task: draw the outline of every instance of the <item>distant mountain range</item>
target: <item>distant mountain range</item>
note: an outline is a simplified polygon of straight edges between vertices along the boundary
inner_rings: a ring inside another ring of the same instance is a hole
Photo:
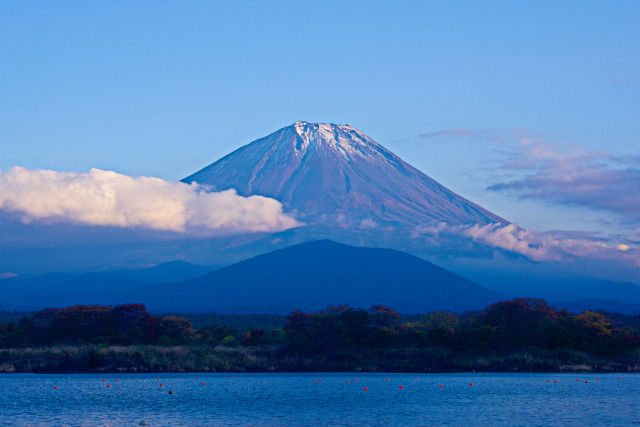
[[[78,274],[68,273],[52,273],[41,275],[27,275],[4,279],[0,280],[0,309],[9,310],[27,310],[38,309],[48,306],[66,306],[71,304],[100,303],[99,298],[105,295],[113,295],[154,283],[179,282],[201,276],[216,269],[216,267],[206,267],[189,263],[184,261],[172,261],[157,265],[147,269],[131,270],[126,269]]]
[[[330,305],[346,304],[367,308],[373,305],[386,305],[404,313],[422,313],[439,310],[462,311],[481,309],[490,303],[516,296],[547,298],[558,307],[575,310],[602,309],[627,313],[640,312],[640,287],[632,284],[613,283],[586,285],[580,299],[567,296],[558,298],[546,290],[542,293],[519,291],[515,293],[498,293],[417,257],[398,251],[387,249],[354,247],[327,240],[320,240],[292,246],[262,255],[210,272],[206,268],[183,262],[174,262],[135,272],[120,271],[116,274],[97,273],[74,276],[58,274],[0,280],[0,289],[4,297],[0,303],[0,309],[38,310],[46,306],[65,306],[75,304],[112,304],[142,301],[154,312],[216,312],[220,314],[239,313],[272,313],[285,314],[295,309],[318,310]],[[177,281],[159,280],[153,284],[144,284],[145,279],[154,281],[162,271],[165,279],[172,277]]]
[[[286,313],[294,309],[318,310],[328,305],[347,304],[358,307],[368,307],[372,305],[387,305],[408,313],[425,312],[439,309],[458,311],[482,308],[488,304],[499,300],[501,296],[457,275],[419,258],[402,252],[386,249],[353,247],[326,240],[321,240],[297,245],[252,258],[204,275],[177,283],[159,283],[141,286],[140,280],[125,276],[99,274],[83,275],[64,281],[59,276],[49,291],[43,291],[44,284],[32,278],[30,285],[26,279],[6,279],[0,282],[7,297],[2,303],[25,309],[41,308],[46,305],[67,305],[71,304],[143,302],[153,311],[176,311],[234,313]],[[192,273],[195,267],[184,262],[156,267],[152,272],[170,269],[174,274],[177,267],[184,273]],[[139,277],[150,276],[150,270],[136,273]],[[23,293],[18,292],[17,285],[22,285]],[[50,276],[42,276],[45,282]]]

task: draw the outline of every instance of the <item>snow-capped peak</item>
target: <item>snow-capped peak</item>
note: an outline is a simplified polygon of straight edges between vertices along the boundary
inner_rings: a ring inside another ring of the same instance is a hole
[[[330,223],[343,227],[368,225],[403,224],[412,226],[433,222],[443,222],[451,224],[483,224],[508,222],[457,195],[413,167],[351,125],[342,125],[299,121],[239,149],[184,180],[188,182],[195,181],[210,186],[217,191],[235,188],[241,196],[262,195],[280,200],[287,210],[295,213],[302,221]]]
[[[349,124],[345,125],[332,124],[328,123],[311,123],[304,121],[298,121],[292,125],[296,134],[300,137],[302,144],[295,145],[297,150],[305,150],[310,146],[314,149],[330,149],[346,158],[351,156],[368,157],[374,156],[380,146],[357,129]],[[371,147],[377,147],[372,152]]]

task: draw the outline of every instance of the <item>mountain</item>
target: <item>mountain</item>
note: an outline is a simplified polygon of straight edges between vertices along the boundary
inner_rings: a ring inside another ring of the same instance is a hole
[[[150,285],[122,295],[121,300],[143,302],[153,311],[215,311],[219,313],[286,313],[294,309],[318,310],[329,305],[348,304],[357,307],[366,307],[379,304],[390,306],[403,313],[420,313],[435,310],[449,310],[460,311],[484,308],[487,304],[500,300],[501,296],[455,274],[417,257],[398,251],[386,249],[354,247],[327,240],[320,240],[292,246],[252,258],[195,279],[176,284]]]
[[[70,273],[49,273],[41,275],[27,275],[14,277],[0,280],[0,291],[5,301],[9,298],[18,295],[24,295],[27,297],[34,295],[47,294],[56,293],[59,288],[69,281],[77,277],[77,275]],[[6,307],[0,307],[1,309]]]
[[[119,291],[126,291],[154,283],[175,283],[195,278],[215,270],[215,267],[206,267],[182,261],[169,261],[146,269],[138,270],[121,269],[112,271],[94,272],[81,274],[61,273],[21,276],[0,280],[0,292],[3,297],[0,301],[0,309],[13,309],[28,310],[40,308],[47,306],[64,306],[72,304],[81,304],[89,302],[100,303],[100,297],[119,295]]]
[[[120,273],[147,284],[158,283],[174,283],[198,277],[210,272],[216,269],[216,267],[207,267],[190,263],[185,261],[177,260],[162,263],[147,269],[139,270],[125,270]]]
[[[118,274],[114,275],[94,273],[87,273],[79,275],[74,275],[63,273],[47,274],[41,276],[19,277],[3,280],[0,284],[3,297],[0,301],[0,309],[25,310],[41,309],[45,307],[58,307],[84,303],[90,295],[90,303],[100,303],[92,296],[138,288],[144,285],[144,283],[130,277]]]
[[[83,292],[87,290],[106,290],[129,289],[141,286],[145,283],[138,280],[122,274],[115,274],[85,273],[55,287],[57,293],[74,293]]]
[[[285,209],[307,224],[324,224],[341,227],[375,227],[379,225],[402,227],[444,222],[452,225],[471,224],[508,223],[507,221],[458,195],[416,169],[351,125],[319,124],[300,121],[242,147],[183,180],[187,183],[196,182],[207,186],[216,191],[235,189],[241,196],[260,195],[274,198],[283,203]]]

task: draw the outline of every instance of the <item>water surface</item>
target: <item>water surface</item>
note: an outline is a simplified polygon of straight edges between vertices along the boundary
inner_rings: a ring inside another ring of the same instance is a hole
[[[640,425],[640,376],[636,374],[504,374],[500,373],[436,374],[405,374],[316,373],[312,374],[253,374],[77,375],[44,375],[6,374],[0,376],[0,425],[73,425],[84,426],[107,425],[137,425],[144,420],[149,426],[252,425],[574,425]]]

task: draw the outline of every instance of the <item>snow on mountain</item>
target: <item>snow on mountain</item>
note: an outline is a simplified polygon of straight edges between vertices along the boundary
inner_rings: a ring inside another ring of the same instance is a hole
[[[416,169],[351,125],[322,124],[300,121],[242,147],[183,180],[188,183],[195,181],[217,191],[235,189],[241,196],[260,195],[274,198],[283,203],[285,210],[308,224],[335,225],[348,228],[373,228],[379,226],[412,226],[440,222],[452,225],[487,224],[493,223],[508,224],[505,220],[456,194]]]

